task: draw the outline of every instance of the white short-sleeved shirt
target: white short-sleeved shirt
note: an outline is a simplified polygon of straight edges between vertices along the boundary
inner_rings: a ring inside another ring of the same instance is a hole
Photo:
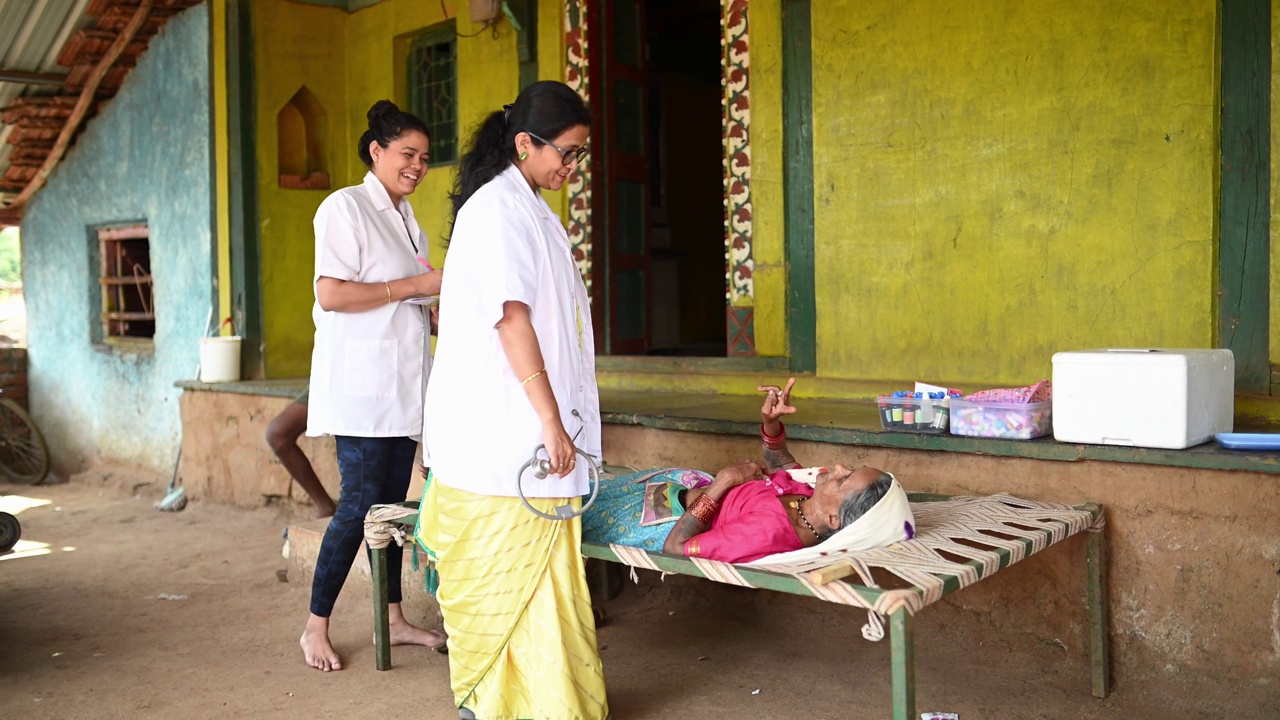
[[[517,472],[543,441],[541,422],[505,354],[495,325],[501,320],[506,300],[527,303],[563,424],[576,446],[597,458],[601,457],[600,418],[590,307],[563,223],[540,195],[535,193],[513,164],[500,175],[479,189],[459,211],[452,234],[441,295],[440,324],[434,362],[427,389],[423,455],[439,482],[455,488],[493,496],[517,496]],[[536,479],[526,470],[522,485],[526,497],[566,497],[582,495],[589,490],[588,464],[579,457],[574,474]]]
[[[395,302],[357,313],[322,310],[317,299],[312,311],[316,330],[311,371],[307,434],[370,437],[418,437],[421,433],[425,379],[430,370],[428,317],[425,306]],[[370,171],[361,185],[340,189],[324,199],[315,216],[315,282],[321,277],[378,284],[427,272],[416,256],[426,257],[427,242],[408,202],[401,198],[398,210],[380,181]]]

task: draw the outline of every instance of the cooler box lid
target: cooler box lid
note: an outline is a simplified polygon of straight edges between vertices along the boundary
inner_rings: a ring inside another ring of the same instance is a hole
[[[1105,348],[1091,350],[1058,352],[1053,355],[1052,362],[1056,365],[1065,365],[1078,364],[1084,365],[1167,366],[1194,366],[1209,363],[1219,363],[1231,356],[1231,351],[1226,349],[1173,349],[1151,348]]]

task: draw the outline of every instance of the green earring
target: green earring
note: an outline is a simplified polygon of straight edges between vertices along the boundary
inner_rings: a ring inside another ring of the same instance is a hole
[[[523,161],[523,160],[527,159],[528,154],[526,153],[528,152],[522,152],[518,157],[518,159]]]

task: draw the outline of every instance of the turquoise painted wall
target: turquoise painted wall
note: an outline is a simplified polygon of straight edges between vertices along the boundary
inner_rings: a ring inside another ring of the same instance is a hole
[[[29,329],[30,387],[32,412],[47,436],[57,471],[65,473],[96,457],[164,470],[173,466],[181,429],[174,381],[194,377],[199,355],[197,343],[210,308],[212,267],[208,13],[201,4],[172,19],[151,43],[119,93],[88,126],[70,152],[26,209],[23,226],[25,283]],[[153,351],[125,353],[91,343],[100,312],[95,226],[140,220],[149,224],[157,324]]]

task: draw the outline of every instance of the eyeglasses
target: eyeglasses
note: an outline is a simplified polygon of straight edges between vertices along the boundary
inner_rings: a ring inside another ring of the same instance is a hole
[[[524,131],[531,137],[561,153],[562,157],[562,165],[567,166],[576,161],[580,161],[586,156],[589,151],[588,147],[584,146],[574,150],[565,150],[531,132]]]

